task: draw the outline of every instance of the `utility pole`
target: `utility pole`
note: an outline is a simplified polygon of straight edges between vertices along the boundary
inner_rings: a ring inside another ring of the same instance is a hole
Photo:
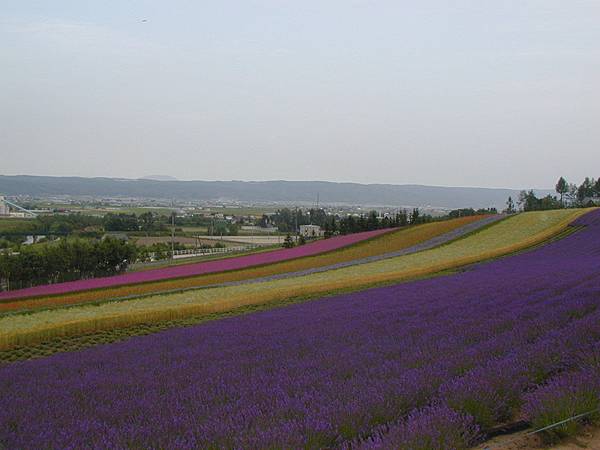
[[[171,215],[171,259],[174,260],[174,246],[175,226],[175,217],[174,202],[172,199],[172,207],[173,209]]]
[[[295,211],[295,227],[296,241],[297,243],[299,231],[298,226],[298,209],[296,206]]]

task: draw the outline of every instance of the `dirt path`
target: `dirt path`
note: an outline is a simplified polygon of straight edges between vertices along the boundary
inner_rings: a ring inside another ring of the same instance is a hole
[[[526,436],[527,431],[494,438],[475,448],[475,450],[578,450],[583,449],[600,450],[600,427],[588,427],[583,428],[579,436],[568,438],[555,445],[549,445],[543,442],[539,436]]]

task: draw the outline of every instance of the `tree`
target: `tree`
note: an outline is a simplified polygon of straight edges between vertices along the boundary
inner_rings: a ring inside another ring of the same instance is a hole
[[[324,238],[328,238],[332,236],[336,233],[337,229],[337,225],[335,216],[332,216],[326,220],[324,226]],[[343,222],[340,222],[340,229],[341,227]]]
[[[263,214],[261,218],[260,218],[258,222],[258,226],[265,228],[271,225],[270,218],[265,214]]]
[[[411,214],[410,219],[410,224],[415,224],[419,223],[420,219],[420,213],[418,208],[414,208]]]
[[[306,240],[304,236],[302,235],[300,235],[298,241],[298,245],[304,245],[306,244]]]
[[[124,242],[120,240],[108,238],[100,242],[75,239],[68,241],[62,240],[57,244],[52,244],[36,246],[24,246],[18,254],[0,253],[0,285],[4,284],[8,290],[48,283],[53,283],[114,274],[125,271],[129,263],[135,261],[137,250],[135,245]]]
[[[550,195],[542,198],[537,198],[533,190],[527,191],[521,191],[519,198],[519,203],[524,211],[531,211],[542,210],[557,209],[561,207],[561,205],[558,200]]]
[[[104,227],[106,231],[138,231],[138,222],[137,218],[135,214],[117,214],[109,213],[104,216]]]
[[[595,192],[594,191],[594,186],[596,183],[593,178],[586,177],[582,183],[578,188],[577,195],[578,200],[581,202],[587,197],[593,197]]]
[[[533,190],[526,191],[524,190],[520,192],[519,199],[519,204],[524,211],[532,211],[538,209],[537,206],[538,200]]]
[[[367,230],[374,230],[379,228],[379,222],[377,213],[375,210],[371,210],[373,211],[370,211],[368,216],[367,219]]]
[[[283,243],[283,247],[286,248],[290,248],[294,247],[294,242],[290,234],[288,233],[285,238]]]
[[[562,206],[564,206],[563,199],[564,193],[565,195],[568,191],[569,187],[567,181],[561,176],[556,184],[555,188],[556,192],[560,195],[560,202]]]
[[[403,226],[407,226],[409,223],[408,215],[407,211],[404,209],[397,213],[396,218],[397,225],[401,227]]]
[[[571,205],[575,203],[577,199],[578,188],[576,184],[571,182],[568,186],[568,190],[567,191],[566,196],[568,200]]]
[[[507,205],[506,212],[507,214],[511,214],[515,213],[515,206],[511,196],[509,196],[506,205]]]
[[[153,231],[155,228],[155,224],[156,222],[154,214],[149,211],[142,214],[138,217],[138,221],[140,225],[140,229],[147,232],[149,231]]]

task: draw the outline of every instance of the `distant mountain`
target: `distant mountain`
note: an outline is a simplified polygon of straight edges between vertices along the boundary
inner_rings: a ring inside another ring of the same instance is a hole
[[[0,193],[11,195],[50,196],[60,195],[106,197],[125,197],[208,201],[215,200],[224,201],[290,203],[314,203],[318,195],[322,204],[349,204],[369,206],[402,206],[452,208],[469,207],[477,208],[493,206],[499,208],[503,208],[508,197],[518,198],[519,191],[512,189],[407,185],[342,183],[317,181],[162,181],[143,179],[88,178],[75,177],[17,176],[0,176]],[[537,190],[539,194],[546,195],[549,190]]]
[[[178,179],[174,177],[167,175],[147,175],[138,179],[144,180],[165,181],[178,181]]]

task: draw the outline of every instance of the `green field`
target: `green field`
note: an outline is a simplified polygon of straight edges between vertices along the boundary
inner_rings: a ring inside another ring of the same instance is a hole
[[[35,225],[34,219],[18,218],[0,218],[0,237],[4,233],[25,233],[29,232],[33,230]]]

